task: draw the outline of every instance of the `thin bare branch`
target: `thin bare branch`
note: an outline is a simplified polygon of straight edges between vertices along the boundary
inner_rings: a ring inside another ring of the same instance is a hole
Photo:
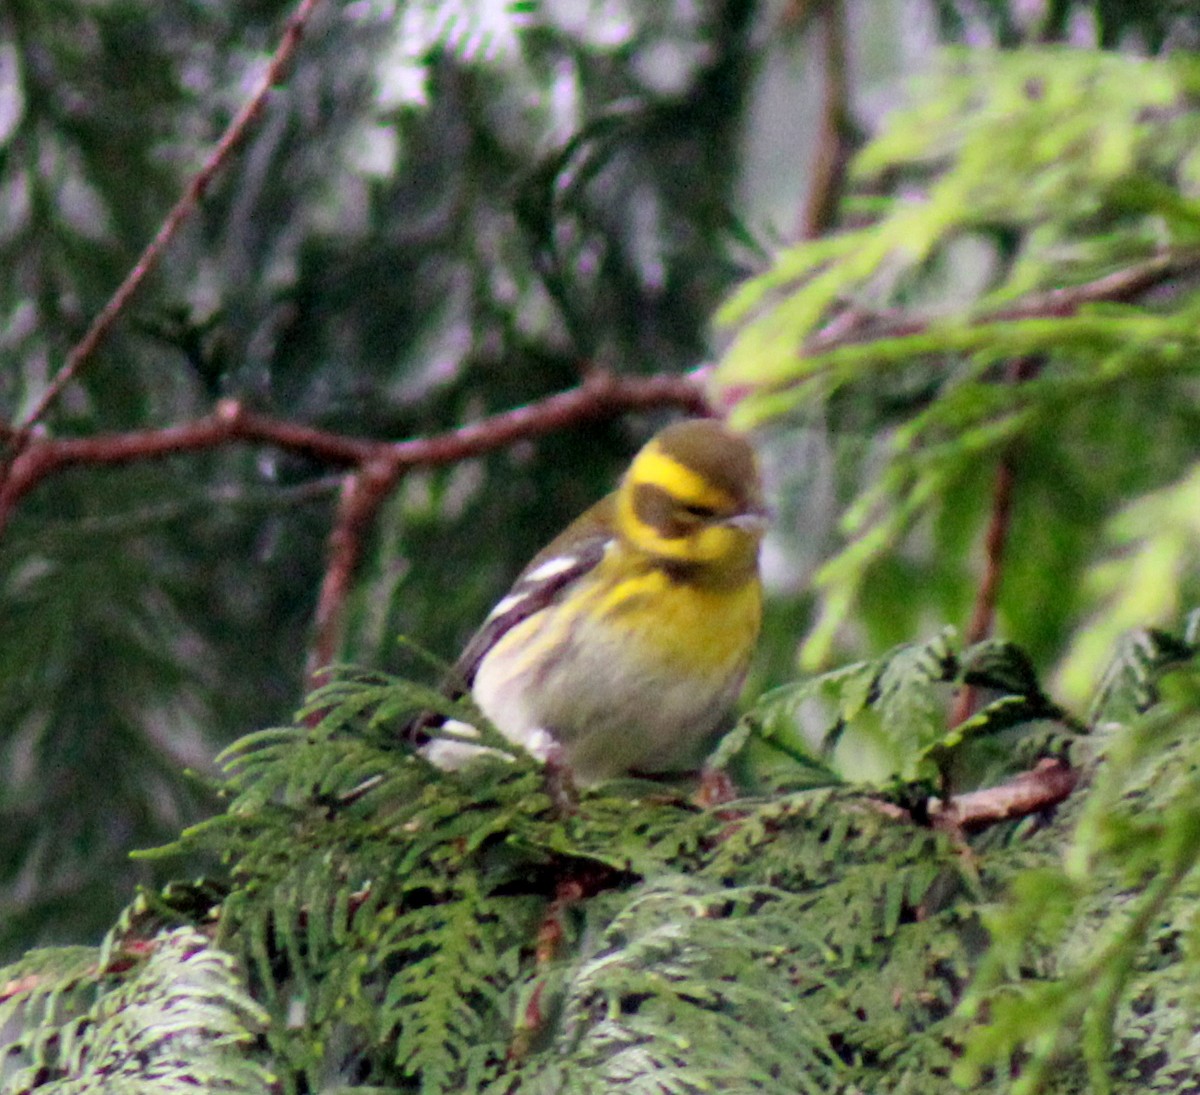
[[[799,222],[798,235],[800,239],[814,239],[824,234],[835,222],[851,152],[848,64],[845,14],[842,0],[824,0],[816,14],[817,30],[821,37],[823,98],[820,122],[811,159],[811,181]]]
[[[976,326],[1043,318],[1063,318],[1073,315],[1089,304],[1105,302],[1128,302],[1176,277],[1200,272],[1200,256],[1193,251],[1185,253],[1166,252],[1152,259],[1081,284],[1029,294],[1008,306],[975,316],[969,325]],[[803,349],[804,356],[816,356],[844,346],[924,335],[930,330],[931,322],[915,318],[899,310],[870,313],[855,309],[836,315],[807,341]]]
[[[1079,772],[1060,759],[1046,757],[1033,768],[1000,785],[953,796],[947,799],[931,798],[927,802],[928,816],[933,827],[960,837],[966,833],[978,831],[999,823],[1039,814],[1060,804],[1072,793],[1078,783]],[[913,815],[908,809],[893,802],[872,799],[867,801],[871,810],[898,821],[913,821]]]
[[[984,538],[984,569],[965,635],[965,643],[969,645],[983,641],[991,632],[994,622],[996,603],[999,590],[1004,551],[1007,541],[1011,515],[1015,469],[1014,459],[1006,454],[1000,461],[996,471],[992,499],[992,508]]]
[[[301,0],[287,23],[279,43],[251,96],[233,118],[206,160],[167,215],[153,238],[79,341],[69,352],[62,366],[16,429],[19,445],[33,425],[39,421],[97,349],[146,277],[155,267],[181,226],[195,210],[214,178],[246,137],[252,125],[260,116],[271,90],[281,83],[303,37],[305,30],[321,0]]]
[[[361,465],[385,443],[349,437],[247,411],[234,400],[221,401],[212,415],[187,423],[160,429],[62,439],[32,437],[15,459],[0,487],[0,533],[22,497],[51,475],[71,467],[116,465],[215,448],[233,441],[255,441],[269,443],[285,450],[306,453],[330,465]]]
[[[701,384],[693,377],[668,374],[624,378],[596,371],[581,386],[434,437],[392,442],[351,437],[251,412],[232,399],[220,402],[211,416],[172,427],[82,438],[31,437],[0,485],[0,533],[23,497],[47,478],[70,467],[117,465],[210,449],[234,442],[267,443],[289,452],[303,453],[326,464],[353,469],[346,481],[330,539],[329,558],[319,598],[309,662],[310,673],[331,660],[341,634],[349,588],[360,557],[362,542],[378,511],[402,475],[410,469],[452,463],[579,424],[637,410],[674,408],[695,414],[711,414]]]
[[[328,542],[327,560],[313,621],[312,636],[307,654],[306,676],[309,688],[316,687],[319,671],[333,661],[344,626],[345,610],[354,575],[361,557],[363,544],[380,507],[394,488],[397,473],[391,464],[383,459],[370,463],[360,471],[346,476]]]
[[[935,827],[962,832],[977,831],[999,823],[1038,814],[1063,802],[1074,790],[1079,778],[1078,770],[1055,758],[1045,758],[1034,769],[1022,773],[1009,782],[993,787],[957,795],[946,801],[936,799],[930,801],[930,815]]]
[[[1010,522],[1015,472],[1014,462],[1010,456],[1006,455],[1001,458],[996,470],[992,498],[992,508],[984,538],[984,560],[983,571],[964,639],[967,646],[983,641],[991,633],[1002,572],[1003,557]],[[975,709],[976,689],[971,684],[963,684],[956,693],[949,717],[949,726],[955,726],[969,718]]]
[[[1010,528],[1017,460],[1017,450],[1011,444],[999,459],[994,481],[991,511],[983,542],[984,556],[983,571],[965,636],[965,644],[970,645],[983,641],[992,633],[1003,570],[1003,561]],[[974,710],[976,693],[972,685],[964,684],[957,693],[951,713],[949,725],[954,726],[966,720]],[[1026,357],[1009,362],[1005,379],[1010,383],[1019,383],[1036,375],[1041,365],[1037,359]]]
[[[191,422],[163,428],[78,438],[33,437],[13,462],[7,478],[0,486],[0,532],[20,500],[46,478],[69,467],[116,465],[215,448],[231,442],[259,442],[307,455],[329,465],[358,468],[380,461],[392,469],[393,480],[409,468],[450,463],[584,422],[636,410],[672,407],[695,414],[712,413],[699,384],[688,376],[659,374],[645,377],[620,377],[597,372],[581,386],[435,437],[396,442],[370,440],[334,433],[248,410],[234,400],[221,401],[212,415]]]

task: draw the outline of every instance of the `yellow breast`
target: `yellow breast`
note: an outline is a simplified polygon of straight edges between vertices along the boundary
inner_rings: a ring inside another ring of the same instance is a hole
[[[724,668],[747,663],[761,625],[762,603],[759,582],[750,579],[731,589],[703,587],[675,581],[661,569],[653,569],[608,585],[600,574],[592,597],[597,627],[606,627],[625,635],[645,656],[688,677],[718,673]]]

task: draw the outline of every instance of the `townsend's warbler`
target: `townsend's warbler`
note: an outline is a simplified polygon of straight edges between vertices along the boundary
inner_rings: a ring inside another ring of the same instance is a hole
[[[455,668],[459,692],[469,689],[477,705],[505,736],[544,758],[557,750],[576,780],[585,783],[625,773],[649,774],[686,771],[699,765],[738,694],[758,636],[762,611],[757,551],[767,521],[754,454],[748,443],[713,420],[690,420],[665,428],[638,453],[616,491],[589,509],[532,559],[465,649]],[[463,748],[444,740],[431,743],[428,754],[438,763],[451,763]]]

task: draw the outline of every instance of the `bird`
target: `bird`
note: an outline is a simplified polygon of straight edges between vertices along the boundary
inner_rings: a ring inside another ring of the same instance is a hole
[[[563,764],[576,784],[585,785],[624,775],[663,777],[698,770],[739,696],[761,627],[762,591],[758,565],[760,543],[769,522],[757,460],[750,442],[715,419],[698,418],[667,425],[639,450],[614,491],[587,510],[531,559],[467,644],[450,675],[449,696],[469,693],[478,709],[507,738],[541,759]],[[453,767],[479,748],[444,738],[427,741],[426,757],[444,767]]]

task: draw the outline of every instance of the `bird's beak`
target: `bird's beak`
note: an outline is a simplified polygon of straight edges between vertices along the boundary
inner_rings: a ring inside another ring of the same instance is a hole
[[[766,506],[759,504],[727,519],[725,523],[734,528],[759,536],[765,534],[771,522],[771,512]]]

